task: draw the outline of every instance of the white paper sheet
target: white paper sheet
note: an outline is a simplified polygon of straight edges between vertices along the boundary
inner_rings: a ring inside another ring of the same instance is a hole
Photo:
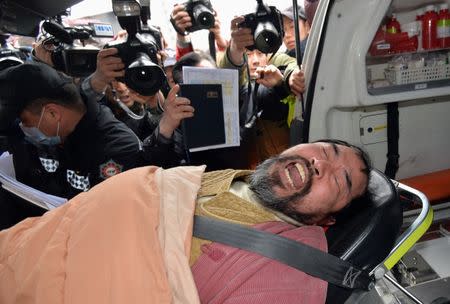
[[[200,147],[188,150],[192,152],[236,146],[240,146],[239,115],[239,80],[238,71],[233,69],[219,69],[196,67],[183,67],[183,83],[188,84],[221,84],[223,97],[224,111],[225,135],[225,144]]]
[[[45,209],[50,210],[55,208],[67,202],[68,199],[48,194],[28,186],[16,180],[14,168],[12,155],[5,151],[0,157],[0,181],[4,189],[22,198],[27,201]]]

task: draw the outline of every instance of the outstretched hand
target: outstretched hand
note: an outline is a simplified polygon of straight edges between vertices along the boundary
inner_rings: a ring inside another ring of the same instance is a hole
[[[180,89],[179,85],[175,85],[170,91],[164,103],[164,112],[161,119],[159,124],[160,134],[167,138],[171,138],[175,129],[179,126],[182,120],[194,116],[194,108],[190,104],[190,100],[186,98],[182,97],[177,97],[177,93],[178,93]]]
[[[269,88],[282,84],[283,79],[283,75],[281,72],[276,66],[272,65],[262,67],[258,67],[255,72],[256,76],[256,82]]]

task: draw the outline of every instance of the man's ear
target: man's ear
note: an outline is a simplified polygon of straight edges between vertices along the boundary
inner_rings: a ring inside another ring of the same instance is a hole
[[[318,222],[317,225],[322,226],[331,226],[335,224],[336,222],[336,220],[334,216],[332,215],[328,215],[328,216]]]
[[[46,105],[45,104],[46,109],[45,111],[50,118],[51,119],[58,121],[62,120],[61,119],[61,114],[62,116],[61,110],[62,110],[60,105],[54,103],[50,103]]]

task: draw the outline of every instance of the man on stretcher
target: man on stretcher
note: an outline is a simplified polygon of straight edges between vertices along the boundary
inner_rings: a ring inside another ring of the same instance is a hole
[[[296,230],[296,238],[309,245],[327,251],[326,240],[321,226],[333,225],[336,214],[356,198],[366,194],[370,167],[366,154],[358,148],[341,141],[326,140],[313,143],[297,145],[264,162],[254,171],[223,170],[204,173],[204,167],[179,167],[166,170],[155,167],[137,168],[110,178],[85,193],[80,194],[64,205],[39,217],[27,219],[9,229],[0,232],[0,303],[201,303],[222,303],[231,299],[231,303],[273,303],[277,297],[287,303],[325,303],[327,283],[272,260],[254,271],[250,278],[238,282],[234,280],[218,281],[224,285],[235,284],[231,290],[210,282],[211,275],[228,278],[232,275],[231,268],[219,267],[228,261],[225,252],[210,242],[192,237],[193,214],[202,215],[247,225],[252,225],[270,222],[283,223]],[[258,257],[253,261],[260,261],[267,258]],[[252,265],[248,264],[241,269],[247,269]]]

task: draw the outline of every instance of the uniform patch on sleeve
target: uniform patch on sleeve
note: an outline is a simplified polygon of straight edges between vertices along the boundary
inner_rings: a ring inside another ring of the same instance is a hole
[[[100,165],[99,167],[100,171],[100,176],[101,178],[106,179],[122,172],[123,170],[123,165],[120,165],[111,159],[105,163]]]
[[[90,188],[89,176],[84,176],[78,175],[75,171],[71,170],[67,170],[67,182],[74,188],[83,191],[88,191]]]
[[[43,167],[47,172],[52,173],[56,171],[59,166],[59,161],[54,159],[49,159],[41,157],[39,157],[39,159]]]

